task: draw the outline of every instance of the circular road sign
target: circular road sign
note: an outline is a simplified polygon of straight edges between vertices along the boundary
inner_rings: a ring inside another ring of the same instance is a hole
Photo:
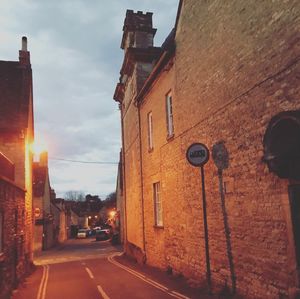
[[[187,150],[186,155],[186,157],[189,163],[194,166],[197,167],[203,166],[209,159],[209,151],[207,147],[204,144],[200,143],[192,143]]]
[[[34,212],[35,218],[39,218],[41,214],[40,208],[35,208]]]

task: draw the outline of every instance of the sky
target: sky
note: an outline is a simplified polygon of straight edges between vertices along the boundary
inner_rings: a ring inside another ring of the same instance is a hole
[[[78,191],[99,196],[103,199],[116,188],[117,164],[74,163],[55,159],[61,159],[90,162],[118,162],[121,145],[120,114],[117,103],[113,100],[113,96],[124,54],[120,47],[124,17],[127,9],[153,12],[153,26],[158,29],[155,38],[155,46],[160,46],[174,25],[179,0],[5,0],[0,0],[0,60],[18,61],[18,52],[21,48],[21,37],[27,35],[33,73],[34,119],[36,141],[46,144],[49,156],[49,164],[50,182],[59,197],[63,197],[67,191]]]

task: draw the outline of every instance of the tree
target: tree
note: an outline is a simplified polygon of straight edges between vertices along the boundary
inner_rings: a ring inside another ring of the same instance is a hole
[[[66,200],[77,201],[84,201],[85,199],[85,195],[82,191],[78,191],[70,190],[65,193],[64,197]]]
[[[108,208],[115,208],[116,206],[116,192],[113,192],[108,195],[107,196],[103,203],[104,203],[105,207]]]

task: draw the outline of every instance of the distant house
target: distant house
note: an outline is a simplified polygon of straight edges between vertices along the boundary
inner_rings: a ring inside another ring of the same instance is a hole
[[[47,249],[54,245],[54,226],[53,222],[54,220],[53,216],[51,212],[50,202],[51,196],[51,191],[49,179],[48,166],[48,161],[47,152],[43,152],[40,156],[39,162],[33,162],[33,187],[34,203],[33,203],[35,214],[34,244],[34,252],[39,251]]]
[[[55,237],[53,238],[57,239],[57,242],[62,243],[68,238],[67,217],[66,209],[65,208],[64,199],[60,198],[52,198],[51,201],[51,213],[53,214],[54,220]]]
[[[14,177],[7,176],[12,181],[8,184],[12,186],[11,182],[17,186],[17,198],[13,199],[14,197],[13,193],[9,195],[5,192],[0,193],[1,202],[7,197],[12,198],[7,200],[19,200],[18,208],[11,206],[13,211],[6,210],[4,207],[0,212],[3,223],[8,224],[10,215],[13,214],[13,218],[16,224],[14,225],[15,237],[14,244],[18,244],[22,253],[24,253],[24,259],[23,266],[18,268],[19,275],[25,273],[29,269],[33,259],[32,241],[33,237],[32,192],[32,154],[30,149],[34,137],[33,112],[32,71],[30,61],[30,54],[27,50],[27,40],[25,36],[22,39],[22,48],[19,52],[19,61],[0,61],[0,150],[14,166]],[[0,262],[0,277],[6,277],[10,270]],[[1,256],[5,260],[9,251],[6,250]],[[9,287],[10,279],[4,279]],[[11,239],[11,243],[6,243],[11,247],[13,243]],[[11,228],[5,228],[6,233]],[[14,250],[12,246],[10,252]],[[15,264],[11,263],[13,268]]]
[[[76,237],[78,230],[81,227],[83,227],[82,223],[84,222],[85,217],[82,217],[76,212],[72,209],[71,201],[65,201],[66,217],[66,221],[68,238],[72,238]]]

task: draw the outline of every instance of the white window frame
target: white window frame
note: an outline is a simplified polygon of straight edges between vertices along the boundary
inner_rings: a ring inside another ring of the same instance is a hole
[[[151,150],[153,149],[153,119],[152,112],[149,112],[147,115],[148,131],[148,149]]]
[[[174,126],[173,115],[172,98],[172,94],[170,91],[166,96],[166,112],[167,130],[167,136],[168,138],[173,136],[174,134]]]
[[[160,182],[157,182],[153,184],[153,192],[154,210],[154,220],[155,226],[159,227],[163,227],[163,212],[161,196],[160,191]]]

